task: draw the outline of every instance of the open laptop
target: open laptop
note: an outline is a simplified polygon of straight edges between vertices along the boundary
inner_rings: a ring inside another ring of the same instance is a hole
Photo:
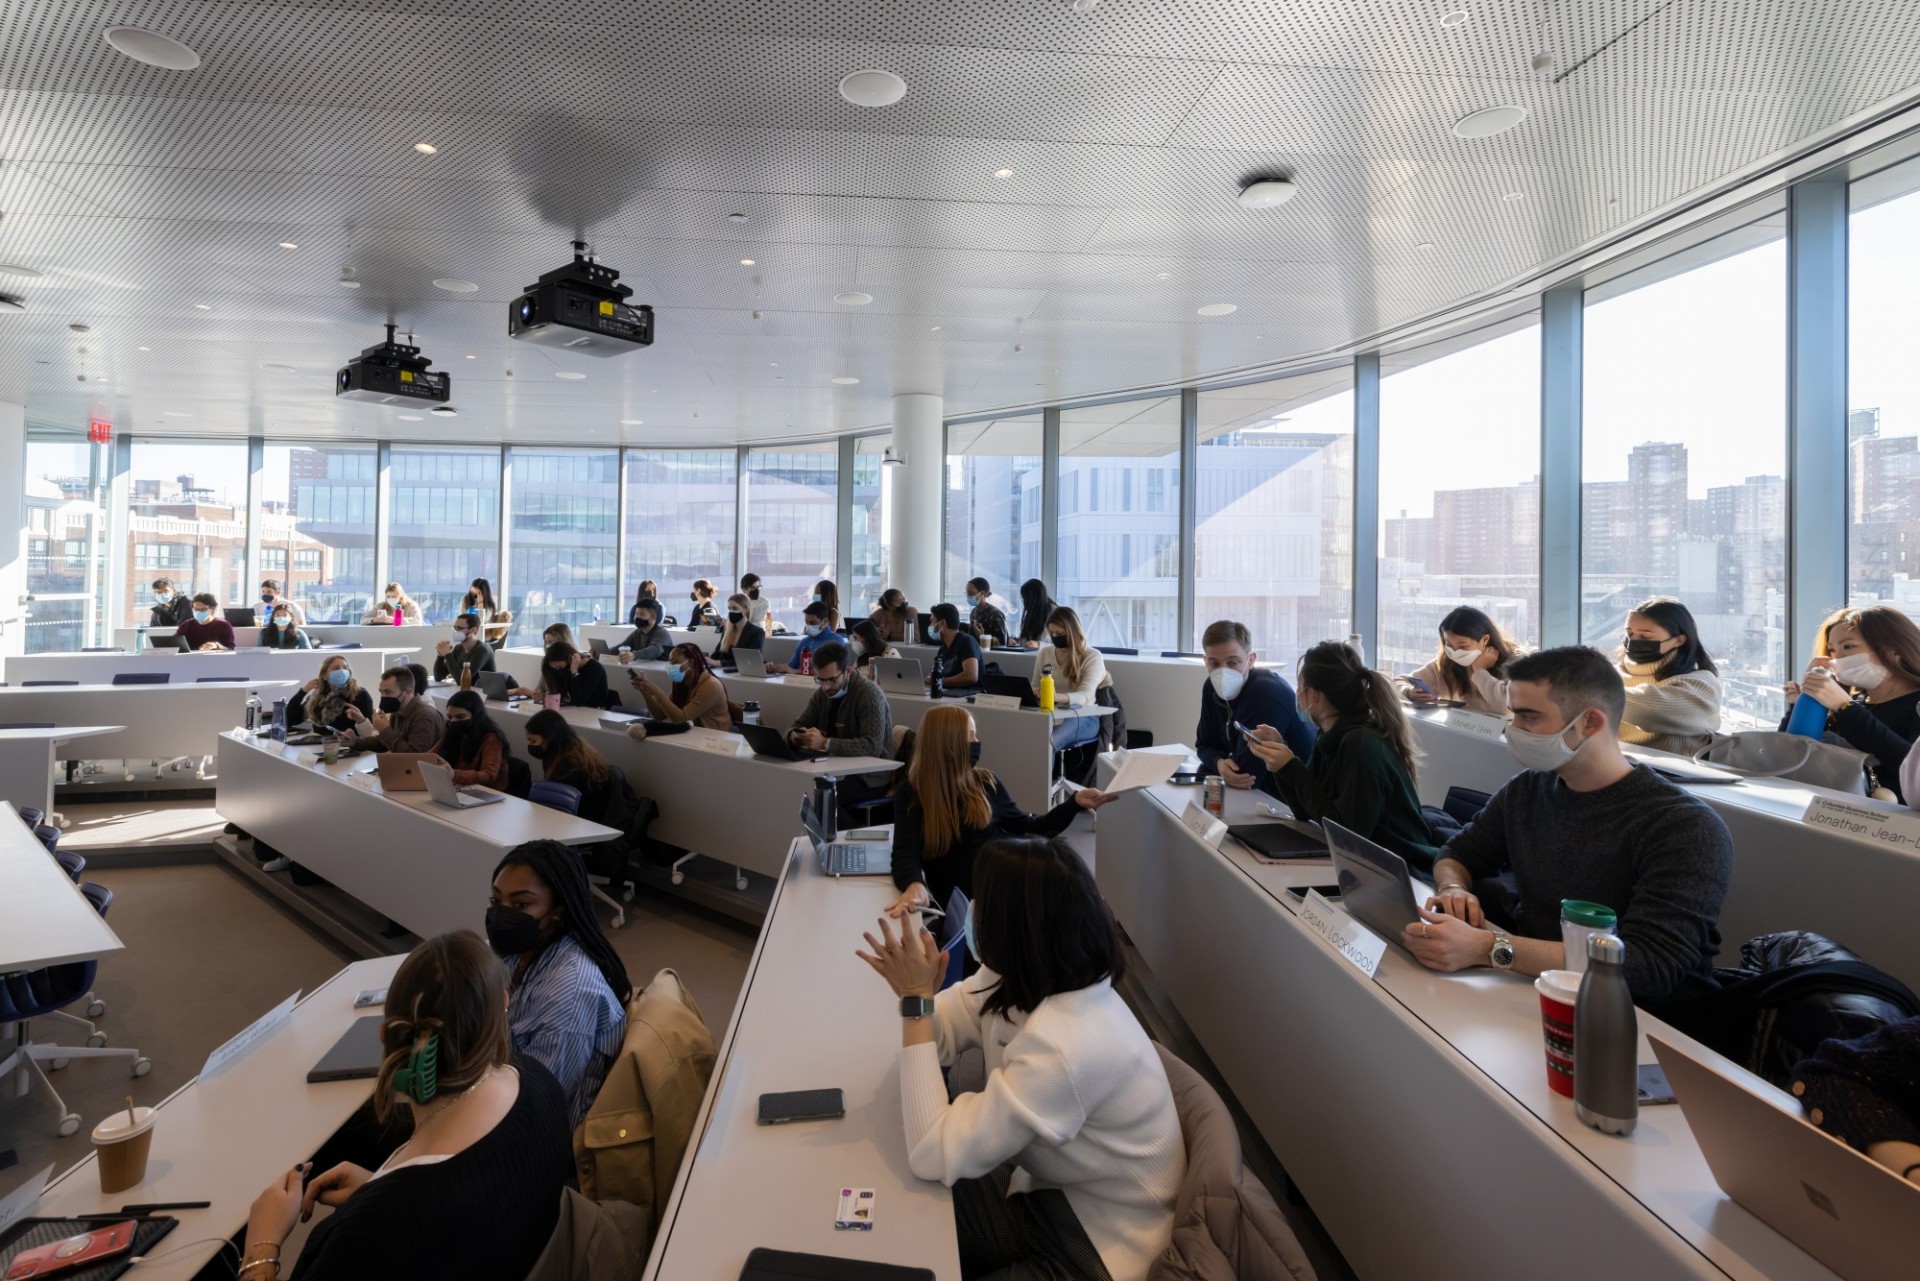
[[[1340,890],[1341,910],[1397,947],[1405,927],[1418,921],[1417,900],[1406,861],[1402,857],[1330,820],[1322,822]]]
[[[1920,1255],[1920,1189],[1801,1118],[1793,1099],[1763,1084],[1765,1096],[1651,1034],[1649,1040],[1717,1184],[1735,1202],[1842,1277],[1857,1281],[1913,1275]]]
[[[773,726],[753,724],[742,724],[739,729],[756,756],[771,757],[791,761],[809,762],[824,759],[827,753],[795,748],[788,742],[784,733]]]
[[[311,1083],[373,1078],[377,1076],[384,1054],[380,1034],[382,1016],[374,1015],[355,1019],[345,1032],[307,1074],[306,1080]]]
[[[1330,853],[1326,833],[1315,825],[1298,820],[1281,819],[1267,822],[1229,825],[1228,834],[1261,856],[1270,859],[1313,859],[1329,857]]]
[[[501,793],[479,786],[459,786],[454,783],[452,767],[422,759],[418,764],[418,773],[424,781],[429,796],[435,803],[452,808],[467,809],[501,802],[505,799]]]
[[[256,611],[250,605],[241,607],[230,607],[223,609],[223,615],[226,621],[236,629],[247,628],[253,628],[258,625]]]
[[[800,802],[800,819],[814,847],[820,871],[829,876],[891,875],[891,842],[835,841],[831,830],[816,812],[811,795],[805,795]]]
[[[919,659],[901,658],[877,658],[873,664],[876,675],[876,682],[884,692],[924,695],[926,690],[924,673]]]
[[[736,675],[754,679],[764,679],[768,677],[763,652],[756,649],[737,648],[732,651]]]
[[[597,657],[617,656],[618,651],[605,640],[595,637],[588,637],[588,643],[590,652]]]
[[[498,671],[482,671],[475,674],[475,682],[487,700],[498,702],[508,702],[512,700],[516,686],[512,679],[507,673]]]
[[[426,754],[390,752],[380,753],[377,758],[377,769],[383,793],[390,793],[427,790],[427,784],[421,773],[421,765],[429,760]]]
[[[993,695],[1019,697],[1021,708],[1039,708],[1039,700],[1028,681],[1023,677],[1001,673],[983,672],[978,678],[977,692]],[[1056,706],[1065,706],[1065,696],[1057,696]]]

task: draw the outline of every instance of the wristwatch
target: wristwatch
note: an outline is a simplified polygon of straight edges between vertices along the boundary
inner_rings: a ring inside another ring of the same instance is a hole
[[[908,996],[900,1000],[900,1014],[903,1019],[913,1019],[930,1017],[934,1013],[935,1004],[932,998],[921,996]]]
[[[1515,959],[1515,950],[1509,936],[1495,930],[1489,957],[1489,962],[1493,968],[1504,971],[1512,969]]]

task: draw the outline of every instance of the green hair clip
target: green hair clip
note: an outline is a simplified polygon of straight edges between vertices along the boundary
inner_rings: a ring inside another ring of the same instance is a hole
[[[439,1033],[430,1033],[424,1043],[413,1051],[406,1065],[395,1072],[392,1081],[394,1092],[408,1095],[421,1105],[429,1102],[438,1094],[437,1075],[437,1059],[440,1042]]]

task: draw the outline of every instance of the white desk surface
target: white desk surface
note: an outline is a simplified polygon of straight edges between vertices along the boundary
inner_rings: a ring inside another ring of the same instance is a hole
[[[27,741],[38,740],[60,743],[73,739],[117,733],[126,727],[118,725],[88,725],[84,726],[56,726],[52,727],[0,729],[0,741]]]
[[[762,1247],[929,1268],[943,1281],[960,1276],[950,1192],[944,1185],[915,1178],[907,1164],[896,1061],[901,1035],[896,1001],[855,952],[895,894],[888,877],[830,878],[820,874],[809,850],[796,841],[787,859],[731,1023],[720,1046],[715,1074],[643,1276],[650,1279],[735,1278],[751,1249]],[[836,1120],[775,1126],[757,1125],[757,1101],[762,1093],[831,1087],[842,1089],[847,1115]],[[875,1227],[869,1231],[836,1231],[831,1223],[840,1187],[876,1188]]]
[[[0,972],[34,969],[97,957],[123,949],[123,943],[24,822],[8,807],[0,804],[0,886],[6,887],[0,895]]]
[[[31,686],[9,685],[0,687],[0,715],[5,714],[7,703],[43,698],[59,699],[66,696],[109,693],[116,697],[129,696],[137,700],[153,702],[190,693],[239,689],[243,699],[247,692],[281,693],[298,689],[311,675],[298,678],[289,675],[256,681],[230,681],[116,685],[109,683],[83,683],[71,685]]]
[[[369,1079],[308,1085],[304,1077],[356,1017],[377,1016],[380,1009],[352,1010],[357,992],[389,983],[404,957],[393,956],[352,963],[302,999],[284,1024],[211,1079],[189,1081],[159,1106],[146,1181],[122,1192],[101,1194],[91,1152],[51,1182],[31,1211],[40,1217],[100,1213],[128,1203],[209,1200],[208,1209],[170,1211],[180,1222],[156,1248],[157,1258],[137,1265],[132,1275],[142,1281],[189,1281],[219,1250],[220,1242],[244,1228],[253,1201],[268,1183],[313,1153],[370,1098],[373,1084]],[[86,1117],[83,1134],[102,1118]]]

